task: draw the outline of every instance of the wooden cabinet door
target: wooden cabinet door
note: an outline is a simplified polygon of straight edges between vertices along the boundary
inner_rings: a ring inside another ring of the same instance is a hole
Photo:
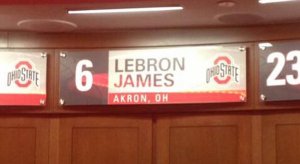
[[[10,117],[4,116],[6,117],[0,117],[0,163],[3,164],[48,164],[49,152],[49,119],[40,118],[26,117],[22,118]]]
[[[152,120],[147,118],[132,118],[128,117],[124,118],[108,117],[74,117],[70,118],[62,118],[60,121],[59,143],[60,147],[59,152],[60,164],[97,164],[101,163],[110,164],[151,164],[152,152]]]
[[[158,118],[156,129],[156,158],[157,164],[220,164],[218,163],[227,164],[251,164],[251,117],[247,116],[181,116],[179,117],[170,117]]]
[[[300,160],[300,113],[294,113],[292,114],[283,114],[267,115],[263,117],[262,122],[262,140],[263,145],[262,149],[263,151],[262,155],[263,159],[263,164],[298,164]]]

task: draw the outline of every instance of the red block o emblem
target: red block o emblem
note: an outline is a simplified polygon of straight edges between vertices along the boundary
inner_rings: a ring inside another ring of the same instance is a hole
[[[27,68],[28,69],[32,69],[32,65],[27,61],[21,61],[14,67],[17,69],[21,68],[19,67],[26,66]],[[22,83],[18,80],[15,81],[15,82],[17,86],[22,87],[20,88],[25,88],[31,85],[32,81],[30,80],[26,81],[28,82]]]
[[[222,57],[218,57],[214,62],[215,65],[217,65],[222,61],[223,61],[229,65],[231,64],[231,61],[228,57],[224,56],[220,56]],[[231,76],[227,75],[227,76],[224,80],[220,79],[219,78],[218,76],[214,77],[214,80],[219,84],[226,84],[231,80]]]

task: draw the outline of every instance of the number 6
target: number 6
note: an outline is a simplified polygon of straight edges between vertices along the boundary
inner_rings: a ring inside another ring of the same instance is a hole
[[[94,67],[93,66],[93,63],[89,60],[80,60],[77,64],[76,66],[75,79],[76,88],[80,91],[83,92],[89,91],[92,87],[93,81],[93,77],[91,72],[89,71],[82,71],[83,67],[90,68]],[[85,84],[83,84],[84,79],[85,77]]]

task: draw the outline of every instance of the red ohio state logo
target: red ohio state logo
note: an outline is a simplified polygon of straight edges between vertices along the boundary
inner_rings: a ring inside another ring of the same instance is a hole
[[[19,61],[15,66],[15,70],[12,71],[8,73],[7,78],[7,86],[11,86],[12,82],[14,82],[18,87],[22,88],[26,88],[33,84],[34,85],[38,87],[39,87],[39,81],[40,77],[39,71],[35,70],[34,69],[32,65],[29,61]]]
[[[231,81],[235,81],[233,82],[239,83],[239,68],[237,65],[233,64],[232,60],[227,56],[220,56],[214,60],[214,66],[206,70],[206,82],[209,83],[211,82],[211,78],[218,84],[226,84],[230,82]]]

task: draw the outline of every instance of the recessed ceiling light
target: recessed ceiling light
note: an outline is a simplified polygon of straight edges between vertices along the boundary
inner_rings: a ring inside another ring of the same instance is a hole
[[[272,44],[268,42],[263,42],[265,43],[259,43],[258,45],[261,50],[265,50],[267,48],[273,47],[273,45]]]
[[[75,23],[63,20],[53,19],[26,19],[18,22],[17,24],[20,28],[20,29],[37,32],[69,32],[77,28],[78,27]]]
[[[104,9],[86,10],[70,10],[69,9],[68,14],[97,14],[114,13],[124,13],[141,12],[151,12],[166,11],[183,10],[183,7],[181,6],[168,6],[166,7],[154,7],[136,8],[128,8],[110,9]]]
[[[236,2],[232,1],[220,1],[217,3],[219,7],[230,8],[230,7],[234,7],[236,4]]]
[[[259,3],[263,4],[272,3],[277,3],[284,2],[297,1],[295,0],[259,0]]]

